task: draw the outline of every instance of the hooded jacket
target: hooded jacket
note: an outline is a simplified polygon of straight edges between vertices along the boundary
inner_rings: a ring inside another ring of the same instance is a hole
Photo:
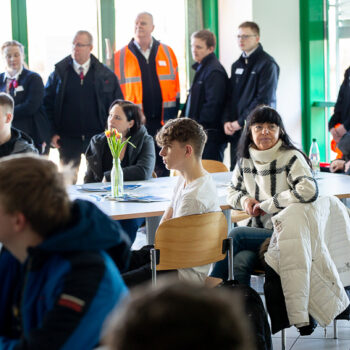
[[[1,145],[0,146],[0,157],[3,157],[8,156],[14,154],[25,153],[30,152],[38,154],[38,151],[34,145],[33,141],[28,135],[21,131],[17,129],[12,127],[11,130],[11,139],[7,142]]]
[[[105,250],[113,247],[119,249],[119,259],[115,262],[125,269],[129,254],[129,243],[118,223],[110,219],[91,203],[77,199],[72,205],[72,219],[67,227],[53,234],[36,247],[28,249],[28,257],[23,265],[5,249],[1,251],[0,260],[0,350],[20,349],[35,350],[45,349],[84,350],[93,348],[98,344],[102,325],[105,319],[117,302],[127,294],[127,289],[116,266]]]
[[[23,131],[32,137],[37,147],[44,142],[49,143],[50,140],[49,135],[49,123],[45,114],[43,106],[44,87],[42,79],[40,75],[23,67],[23,69],[17,80],[18,86],[15,91],[15,94],[12,96],[15,102],[13,126]],[[0,75],[0,91],[6,91],[7,82],[5,76],[5,72]]]
[[[155,150],[153,138],[148,134],[145,126],[140,126],[142,127],[132,135],[129,141],[136,146],[135,148],[130,145],[127,146],[126,153],[121,163],[123,170],[124,181],[132,181],[151,179],[155,164]],[[93,137],[86,152],[87,170],[84,180],[85,183],[94,182],[102,182],[104,175],[107,181],[110,181],[110,174],[112,167],[112,158],[105,134],[101,133]]]

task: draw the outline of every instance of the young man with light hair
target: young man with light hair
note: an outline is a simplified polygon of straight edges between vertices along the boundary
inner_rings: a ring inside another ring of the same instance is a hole
[[[12,126],[13,115],[14,111],[14,101],[12,97],[7,93],[1,92],[0,95],[0,157],[9,156],[7,155],[30,152],[35,153],[39,153],[34,145],[33,141],[28,135]]]
[[[121,269],[125,266],[129,250],[128,242],[118,223],[110,219],[92,203],[81,200],[69,201],[63,174],[58,172],[56,164],[42,157],[26,155],[7,157],[0,160],[0,241],[3,245],[0,256],[0,349],[4,350],[73,349],[78,350],[92,349],[98,345],[101,327],[106,317],[118,301],[127,294],[127,289],[122,280],[117,267],[105,251],[112,247],[119,251],[119,260],[115,261]]]
[[[168,121],[156,135],[157,144],[161,147],[160,154],[165,165],[168,170],[176,170],[180,175],[174,190],[172,199],[161,220],[161,223],[167,220],[178,217],[211,212],[220,211],[220,207],[215,184],[211,176],[202,166],[202,155],[205,144],[207,140],[207,136],[202,126],[195,121],[189,118],[176,118]],[[138,260],[138,266],[134,266],[134,270],[122,275],[127,285],[132,286],[150,278],[151,277],[149,248],[151,246],[147,246],[139,251],[133,251],[131,261]],[[204,282],[210,269],[210,265],[178,270],[178,274],[180,279],[198,282]]]

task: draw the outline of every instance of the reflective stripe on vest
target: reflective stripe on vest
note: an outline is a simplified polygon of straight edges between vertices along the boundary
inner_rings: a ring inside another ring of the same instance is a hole
[[[168,109],[172,116],[175,113],[170,110],[177,107],[177,100],[180,94],[178,80],[178,70],[176,58],[171,55],[170,50],[166,45],[160,44],[155,58],[156,62],[156,68],[162,96],[162,120],[164,115],[164,111]],[[116,53],[115,60],[115,72],[119,79],[119,82],[125,98],[142,107],[142,77],[137,58],[133,52],[126,46]],[[167,63],[164,65],[160,65],[161,60]],[[176,117],[175,115],[171,117]]]

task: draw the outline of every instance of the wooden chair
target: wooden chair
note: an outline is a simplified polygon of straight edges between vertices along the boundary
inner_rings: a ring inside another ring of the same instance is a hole
[[[233,275],[232,258],[233,247],[231,238],[227,239],[227,222],[223,212],[212,212],[204,214],[193,215],[170,219],[164,222],[158,227],[155,237],[155,248],[151,249],[152,284],[156,285],[156,274],[157,270],[169,270],[194,267],[216,262],[225,258],[227,250],[229,253],[229,272],[231,280]]]
[[[228,172],[228,169],[224,163],[218,161],[205,159],[202,159],[202,163],[203,167],[206,171],[210,173],[223,172]]]
[[[209,173],[224,172],[228,172],[228,169],[224,163],[218,161],[212,160],[202,159],[202,165],[205,170]],[[171,170],[170,172],[170,176],[177,176],[180,174],[175,170]]]

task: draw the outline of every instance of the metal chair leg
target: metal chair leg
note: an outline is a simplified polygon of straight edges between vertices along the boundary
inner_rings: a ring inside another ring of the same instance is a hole
[[[282,329],[281,334],[281,349],[284,350],[286,349],[286,330],[284,329]]]
[[[157,279],[156,272],[156,264],[157,258],[156,249],[154,248],[153,247],[150,251],[151,266],[152,274],[152,285],[155,286],[156,286],[156,277]]]
[[[336,339],[338,338],[337,329],[337,321],[335,318],[333,321],[333,338]]]
[[[233,272],[233,238],[231,237],[229,237],[229,242],[228,259],[228,280],[230,281],[234,279]]]

